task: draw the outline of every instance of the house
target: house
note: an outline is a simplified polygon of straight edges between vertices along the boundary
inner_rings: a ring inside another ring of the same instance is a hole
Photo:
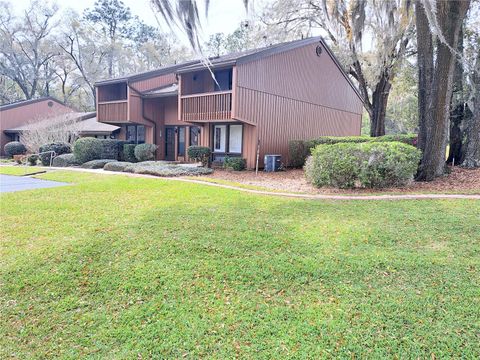
[[[60,101],[52,97],[44,97],[36,99],[26,100],[0,106],[0,155],[4,155],[4,145],[8,142],[21,140],[21,136],[22,132],[27,131],[34,126],[40,126],[48,121],[57,121],[76,122],[80,136],[109,137],[114,136],[119,129],[117,126],[96,122],[96,112],[86,113],[78,112]]]
[[[314,37],[209,59],[209,64],[199,61],[193,61],[121,78],[103,81],[96,83],[98,121],[121,126],[119,138],[138,143],[154,143],[158,145],[157,158],[169,160],[187,160],[186,150],[189,145],[209,146],[212,150],[212,160],[220,162],[227,156],[240,156],[246,159],[248,168],[255,168],[258,148],[261,168],[264,154],[282,154],[284,164],[288,162],[288,141],[295,139],[309,139],[321,136],[341,136],[360,135],[363,105],[361,96],[321,37]]]

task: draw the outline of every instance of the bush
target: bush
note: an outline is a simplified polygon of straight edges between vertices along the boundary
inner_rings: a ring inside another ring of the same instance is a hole
[[[30,166],[36,166],[39,159],[39,156],[37,155],[29,155],[27,158],[27,160]]]
[[[87,137],[85,138],[81,138],[75,141],[73,148],[73,152],[77,161],[81,164],[85,163],[92,160],[101,159],[103,151],[102,141],[99,139]]]
[[[72,166],[79,165],[79,164],[75,157],[73,153],[69,153],[67,154],[63,154],[58,156],[53,159],[52,165],[56,167],[68,167]]]
[[[128,142],[122,140],[112,139],[99,139],[100,142],[102,146],[102,150],[101,159],[110,159],[121,160],[123,156],[123,145]]]
[[[131,168],[127,167],[126,171],[141,174],[145,174],[163,177],[184,176],[188,176],[207,175],[212,173],[214,171],[212,169],[204,167],[198,167],[160,163],[158,164],[145,164],[147,165],[141,164],[136,164],[131,166]]]
[[[405,184],[412,179],[417,170],[418,163],[420,159],[420,152],[415,147],[397,142],[385,142],[381,143],[374,142],[370,143],[361,143],[353,144],[341,143],[330,145],[319,145],[312,151],[312,155],[307,160],[304,168],[307,179],[314,185],[318,187],[325,186],[332,186],[340,188],[353,188],[357,183],[361,186],[370,188],[377,187],[401,186]]]
[[[391,142],[395,141],[400,142],[414,146],[417,144],[417,134],[399,134],[397,135],[388,135],[377,137],[360,136],[340,137],[327,136],[309,140],[293,140],[289,141],[289,165],[293,167],[301,167],[305,164],[305,160],[311,153],[312,149],[319,145],[331,145],[339,143],[357,143],[380,142]]]
[[[123,160],[127,162],[131,162],[132,163],[137,162],[134,151],[135,151],[136,144],[124,144],[123,147]]]
[[[15,155],[23,155],[25,154],[27,150],[25,146],[21,143],[17,141],[11,141],[13,142],[9,142],[4,145],[4,151],[7,156],[11,158]]]
[[[228,157],[228,156],[224,158],[224,160],[223,167],[228,170],[241,171],[245,169],[246,167],[246,161],[244,158],[236,157]]]
[[[157,148],[157,146],[153,144],[148,144],[144,143],[146,144],[140,144],[135,147],[134,152],[135,157],[139,162],[154,160],[155,158],[155,152]]]
[[[40,153],[53,151],[55,152],[54,156],[56,156],[70,153],[72,152],[70,144],[61,142],[57,142],[53,143],[47,144],[40,146],[39,151]],[[46,166],[50,165],[50,161],[52,154],[53,153],[46,153],[40,155],[40,159],[43,165]]]
[[[404,185],[413,179],[413,177],[417,170],[420,159],[421,152],[413,146],[397,142],[373,143],[362,144],[362,150],[364,154],[359,179],[362,186],[370,188],[380,188]]]
[[[103,169],[106,164],[108,163],[117,162],[117,160],[113,159],[96,159],[84,163],[80,166],[83,168],[90,169]]]
[[[201,162],[203,167],[209,167],[210,163],[210,159],[211,151],[209,147],[199,146],[189,146],[187,150],[188,157],[194,161],[199,162]]]

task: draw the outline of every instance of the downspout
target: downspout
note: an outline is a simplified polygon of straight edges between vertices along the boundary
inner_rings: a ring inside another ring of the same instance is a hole
[[[152,124],[153,130],[153,141],[156,146],[157,144],[157,131],[156,124],[154,120],[150,118],[145,115],[144,100],[143,96],[142,98],[142,93],[131,85],[130,85],[128,81],[127,82],[127,86],[132,90],[136,92],[140,96],[142,103],[142,117],[146,120]]]

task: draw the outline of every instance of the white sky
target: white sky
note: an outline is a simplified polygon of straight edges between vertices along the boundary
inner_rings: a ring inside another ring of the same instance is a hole
[[[208,21],[204,21],[204,37],[207,39],[209,35],[219,32],[229,33],[233,31],[237,28],[241,21],[247,19],[247,14],[242,0],[210,0],[210,8]],[[124,4],[130,8],[131,12],[139,17],[148,24],[153,25],[158,25],[156,17],[149,0],[123,0]],[[59,5],[61,11],[70,8],[82,15],[84,9],[93,7],[95,0],[59,0],[55,2]],[[6,0],[10,2],[15,12],[19,13],[28,7],[30,0]],[[160,25],[163,30],[168,31],[167,27],[160,18],[159,14]],[[256,0],[255,5],[259,4],[270,0]],[[188,45],[186,39],[181,41]]]

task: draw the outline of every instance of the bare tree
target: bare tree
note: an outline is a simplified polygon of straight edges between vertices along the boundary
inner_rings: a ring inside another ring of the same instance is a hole
[[[51,31],[54,24],[52,19],[58,10],[56,6],[50,7],[39,1],[33,1],[25,12],[23,17],[20,22],[12,16],[11,10],[9,4],[4,2],[0,2],[0,74],[10,79],[18,85],[26,99],[31,99],[36,95],[40,88],[40,83],[45,80],[44,71],[49,61],[57,54],[48,44]]]
[[[27,148],[30,152],[37,153],[39,150],[40,146],[51,143],[60,142],[72,144],[79,137],[79,125],[75,116],[71,113],[59,113],[55,114],[51,114],[47,116],[39,117],[32,119],[26,126],[28,130],[23,131],[21,135],[21,141]]]

